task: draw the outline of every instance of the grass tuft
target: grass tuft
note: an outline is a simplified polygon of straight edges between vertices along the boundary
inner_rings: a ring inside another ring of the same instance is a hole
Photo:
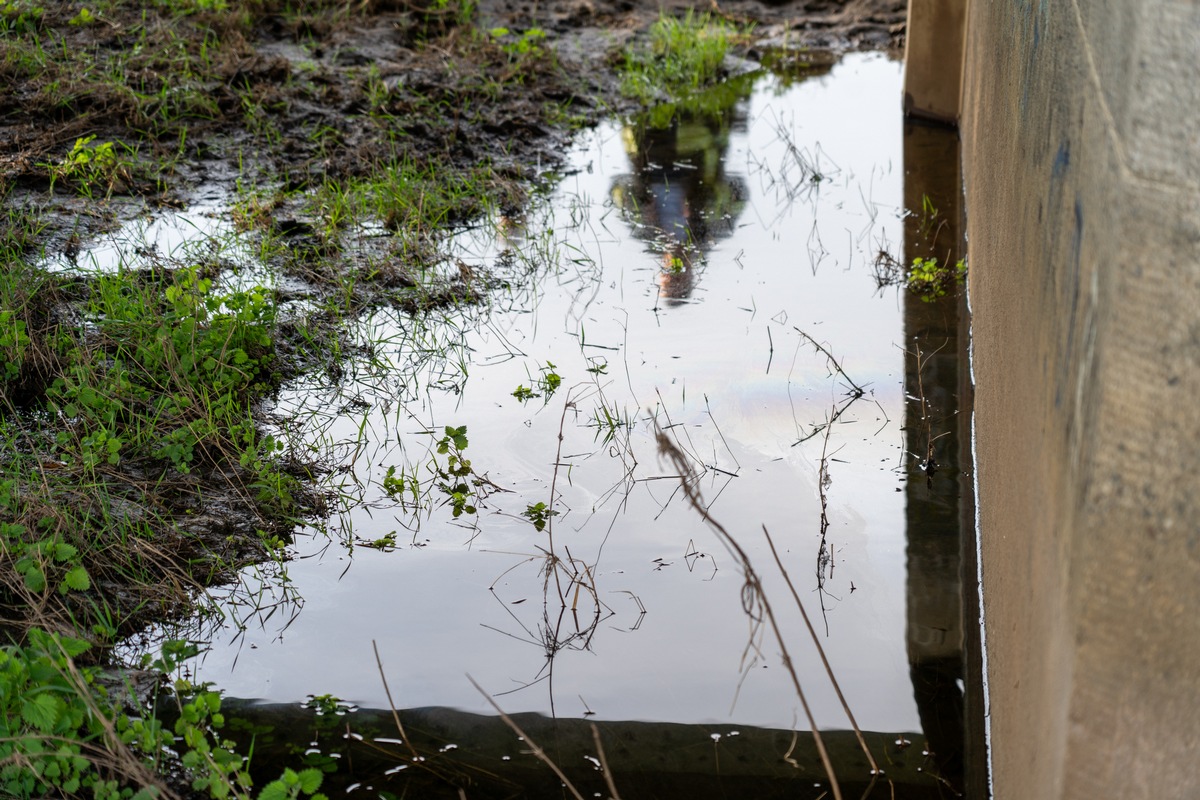
[[[664,15],[651,27],[649,43],[626,52],[622,66],[623,73],[622,92],[645,104],[681,97],[713,83],[721,76],[723,63],[735,32],[728,24],[707,14],[696,15],[690,9],[684,17],[678,18]]]

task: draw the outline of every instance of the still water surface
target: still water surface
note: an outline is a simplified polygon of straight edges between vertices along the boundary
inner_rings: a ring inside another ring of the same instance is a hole
[[[343,470],[332,478],[346,502],[327,530],[302,533],[287,572],[298,601],[282,603],[267,619],[231,602],[230,614],[246,623],[216,631],[197,673],[235,696],[285,703],[327,693],[370,708],[388,705],[371,644],[375,642],[397,706],[492,711],[466,678],[468,673],[506,709],[599,719],[808,727],[774,640],[752,625],[743,610],[740,566],[682,495],[677,470],[657,452],[654,430],[663,428],[692,461],[704,503],[750,555],[774,604],[819,726],[846,729],[848,721],[767,549],[763,526],[775,541],[861,728],[878,731],[920,731],[906,639],[906,481],[917,479],[917,458],[905,444],[904,290],[877,288],[872,266],[880,248],[900,255],[904,214],[899,64],[877,55],[856,55],[806,79],[747,78],[726,88],[735,103],[679,115],[666,129],[613,122],[583,136],[562,178],[529,215],[461,234],[454,245],[469,280],[494,283],[490,307],[448,314],[440,333],[391,311],[363,318],[359,338],[372,346],[336,388],[314,380],[286,391],[276,412],[293,436],[336,447]],[[415,512],[383,492],[387,468],[412,469],[429,486],[431,448],[446,426],[466,426],[473,469],[496,487],[472,513],[453,518],[449,504]],[[521,513],[540,501],[553,509],[553,552],[567,563],[554,581],[544,574],[550,539]],[[854,401],[847,381],[808,337],[825,347],[866,395]],[[563,378],[551,397],[537,383],[550,371]],[[512,394],[521,385],[544,395],[523,401]],[[822,455],[827,529],[822,548]],[[394,548],[367,547],[393,533]],[[426,367],[413,371],[413,356],[425,352]]]

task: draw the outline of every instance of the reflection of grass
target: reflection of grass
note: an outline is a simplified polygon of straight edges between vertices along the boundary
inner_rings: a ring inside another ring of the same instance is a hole
[[[669,97],[679,97],[713,82],[718,77],[734,31],[725,23],[714,19],[707,14],[695,15],[690,11],[681,20],[663,15],[651,28],[649,45],[628,51],[623,65],[624,77],[622,89],[625,94],[645,103]]]
[[[967,268],[965,259],[960,259],[953,266],[949,264],[941,265],[937,258],[918,258],[914,259],[906,280],[907,287],[918,294],[923,301],[930,302],[946,295],[949,288],[962,283],[966,276]]]
[[[703,91],[689,91],[675,99],[659,103],[647,110],[641,118],[647,128],[660,130],[668,128],[675,119],[683,117],[715,119],[723,118],[739,101],[749,98],[756,78],[760,72],[738,76],[714,85],[703,87]]]
[[[926,302],[931,302],[945,296],[965,281],[968,268],[966,259],[959,259],[953,265],[940,263],[938,258],[915,257],[908,267],[885,250],[879,250],[873,265],[874,277],[879,288],[903,285]]]

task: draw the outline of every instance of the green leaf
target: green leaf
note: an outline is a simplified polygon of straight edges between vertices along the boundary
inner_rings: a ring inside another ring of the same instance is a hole
[[[258,795],[258,800],[288,800],[289,796],[289,792],[282,780],[275,780],[263,787]]]
[[[78,555],[78,550],[75,546],[65,543],[56,543],[54,551],[54,559],[59,562],[74,560]]]
[[[23,535],[26,530],[25,526],[17,523],[0,523],[0,534],[8,538],[16,539]]]
[[[37,566],[32,566],[23,572],[23,576],[25,585],[28,590],[35,593],[40,593],[45,589],[46,583],[45,575],[42,569]]]
[[[90,644],[86,641],[70,637],[61,636],[56,639],[58,644],[69,658],[76,658],[90,648]]]
[[[82,566],[76,566],[67,572],[64,577],[63,583],[67,588],[77,591],[87,591],[90,587],[90,579],[86,569]]]
[[[313,794],[319,789],[323,781],[323,775],[321,771],[315,768],[303,769],[299,774],[299,778],[301,791],[307,794]]]
[[[52,730],[60,717],[63,709],[63,703],[52,695],[44,692],[31,697],[25,697],[22,702],[21,715],[23,720],[28,724],[41,731],[48,731]]]

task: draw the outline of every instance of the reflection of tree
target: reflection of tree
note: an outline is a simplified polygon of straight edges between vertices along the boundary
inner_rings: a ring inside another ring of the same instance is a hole
[[[745,183],[739,178],[725,174],[724,157],[731,132],[746,127],[745,99],[749,97],[753,82],[746,80],[726,84],[683,107],[674,108],[669,121],[661,124],[647,116],[624,130],[626,149],[631,161],[632,173],[615,178],[611,192],[615,203],[628,214],[635,232],[662,259],[657,280],[660,296],[679,303],[691,295],[704,254],[714,243],[730,234],[745,202]]]

